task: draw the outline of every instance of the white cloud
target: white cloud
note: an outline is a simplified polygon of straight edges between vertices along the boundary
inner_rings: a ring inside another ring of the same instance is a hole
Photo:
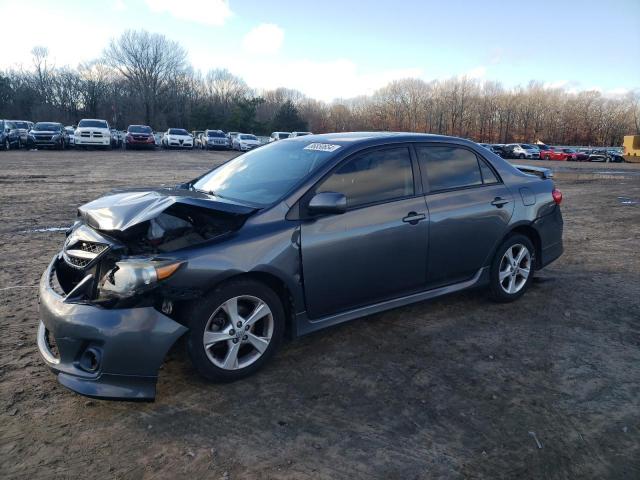
[[[268,24],[264,23],[254,28],[245,35],[242,42],[244,50],[249,53],[256,54],[272,54],[277,52],[282,46],[284,39],[284,32],[281,28],[274,24]]]
[[[105,23],[99,24],[84,22],[75,22],[72,28],[64,28],[52,27],[70,25],[68,14],[52,5],[33,5],[25,4],[20,7],[21,15],[30,20],[26,22],[4,22],[2,26],[2,34],[4,38],[25,38],[27,41],[15,42],[10,49],[5,49],[0,57],[0,68],[17,67],[23,67],[29,69],[33,68],[31,51],[34,46],[45,46],[49,51],[49,64],[60,67],[66,65],[74,67],[81,62],[99,57],[111,37],[120,34],[119,30]],[[0,18],[5,14],[4,6],[0,5]]]
[[[232,14],[228,0],[146,0],[146,3],[151,10],[158,13],[168,13],[174,17],[182,20],[186,20],[214,26],[222,26]]]
[[[190,55],[195,67],[204,71],[213,68],[227,68],[234,74],[243,78],[250,87],[260,90],[274,89],[280,87],[296,89],[313,98],[328,101],[338,98],[349,98],[372,93],[394,80],[412,77],[423,78],[423,71],[418,68],[407,68],[380,70],[373,73],[365,72],[352,60],[343,58],[325,61],[318,61],[306,59],[296,60],[288,60],[276,58],[260,58],[236,56],[216,56],[214,64],[210,54],[204,50]]]

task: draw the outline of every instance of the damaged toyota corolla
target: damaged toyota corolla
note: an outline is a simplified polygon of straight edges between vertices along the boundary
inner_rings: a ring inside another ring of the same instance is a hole
[[[169,348],[184,334],[188,353],[196,370],[211,381],[232,381],[257,371],[274,353],[284,336],[291,338],[363,316],[472,287],[485,286],[493,299],[504,302],[518,299],[530,285],[534,272],[562,255],[561,193],[555,189],[548,170],[534,167],[516,167],[474,143],[453,137],[392,133],[349,133],[306,136],[275,142],[235,158],[192,181],[170,188],[117,191],[82,206],[60,253],[55,255],[41,280],[38,346],[44,359],[63,385],[82,394],[99,398],[151,400],[155,397],[158,371]]]

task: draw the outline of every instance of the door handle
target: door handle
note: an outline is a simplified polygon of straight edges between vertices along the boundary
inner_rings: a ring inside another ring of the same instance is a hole
[[[509,203],[510,201],[506,199],[504,199],[500,197],[496,197],[491,203],[491,205],[495,206],[498,208],[502,208],[504,205]]]
[[[423,220],[427,217],[426,216],[425,214],[419,214],[416,212],[409,212],[407,216],[402,219],[403,222],[408,223],[412,225],[416,225],[419,221]]]

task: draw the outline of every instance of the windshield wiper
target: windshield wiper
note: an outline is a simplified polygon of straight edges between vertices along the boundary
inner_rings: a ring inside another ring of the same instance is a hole
[[[226,198],[212,190],[208,190],[198,189],[194,187],[191,188],[191,189],[198,192],[203,193],[220,198]]]

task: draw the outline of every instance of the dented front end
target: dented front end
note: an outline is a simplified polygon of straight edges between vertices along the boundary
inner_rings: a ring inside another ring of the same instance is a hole
[[[162,190],[118,192],[101,198],[80,207],[78,220],[68,232],[62,250],[51,262],[40,283],[40,325],[38,335],[38,346],[44,360],[57,374],[60,382],[78,393],[101,398],[150,400],[154,398],[158,370],[169,348],[187,330],[176,313],[175,303],[198,296],[200,292],[167,285],[167,280],[186,266],[187,261],[179,255],[180,250],[201,244],[218,241],[240,228],[253,209],[217,200],[208,195],[190,191],[163,189]]]

